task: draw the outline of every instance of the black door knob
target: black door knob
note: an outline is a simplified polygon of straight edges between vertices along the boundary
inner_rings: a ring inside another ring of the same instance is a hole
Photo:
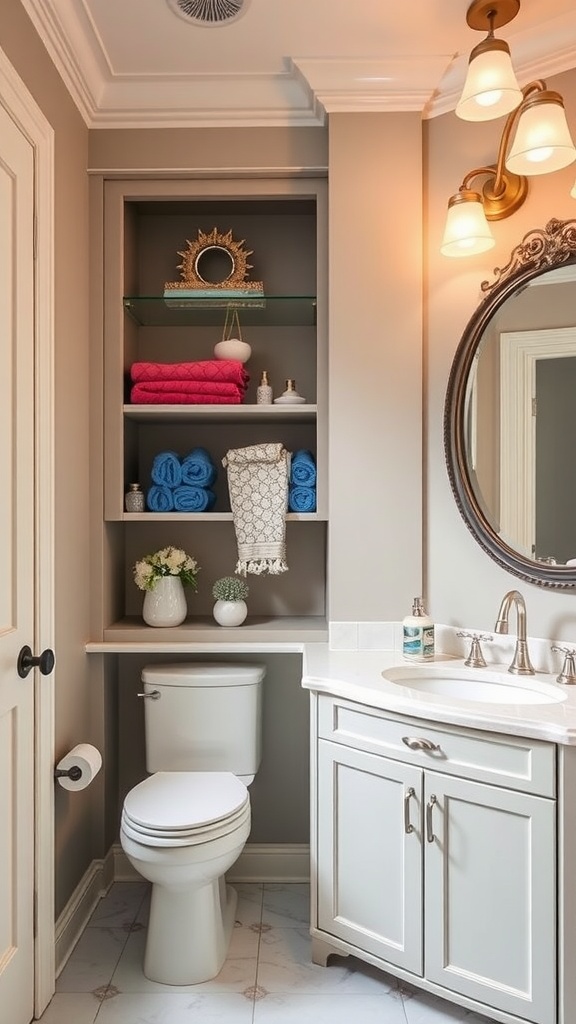
[[[55,664],[55,658],[54,653],[51,649],[47,648],[37,657],[33,656],[32,652],[30,647],[26,645],[22,647],[18,657],[17,666],[18,673],[21,678],[25,678],[34,667],[39,667],[40,671],[42,675],[47,675],[51,673]]]

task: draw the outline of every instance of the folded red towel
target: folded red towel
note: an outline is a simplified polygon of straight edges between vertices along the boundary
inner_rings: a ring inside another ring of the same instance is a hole
[[[192,362],[168,363],[144,362],[137,362],[132,364],[130,373],[133,383],[165,381],[205,381],[233,383],[245,388],[250,378],[242,363],[238,360],[208,360]]]
[[[131,403],[136,404],[237,404],[242,402],[244,395],[244,388],[232,383],[203,381],[179,381],[154,381],[142,382],[134,385],[131,391]]]

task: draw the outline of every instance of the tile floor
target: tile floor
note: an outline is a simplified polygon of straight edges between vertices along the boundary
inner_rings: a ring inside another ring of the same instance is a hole
[[[58,980],[54,998],[41,1019],[41,1024],[352,1024],[488,1024],[487,1019],[415,989],[353,958],[332,958],[327,969],[310,963],[309,915],[309,886],[301,884],[237,884],[239,896],[237,918],[228,958],[220,974],[211,981],[190,987],[168,987],[147,980],[141,971],[148,907],[147,883],[116,882],[98,905]]]

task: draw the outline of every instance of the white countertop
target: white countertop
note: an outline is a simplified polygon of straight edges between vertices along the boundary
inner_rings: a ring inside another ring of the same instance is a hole
[[[405,668],[409,663],[395,651],[333,651],[324,644],[305,644],[304,650],[302,686],[306,689],[339,697],[367,706],[432,721],[545,740],[564,745],[576,745],[576,686],[566,686],[556,683],[555,676],[542,673],[521,677],[508,673],[507,666],[490,665],[487,671],[497,673],[503,684],[528,687],[541,682],[554,689],[562,699],[558,702],[531,704],[497,704],[426,693],[389,681],[382,676],[383,671],[397,666]],[[464,666],[464,660],[440,655],[431,664],[449,666],[451,670]],[[419,663],[411,663],[417,672]],[[472,670],[482,675],[483,670]]]

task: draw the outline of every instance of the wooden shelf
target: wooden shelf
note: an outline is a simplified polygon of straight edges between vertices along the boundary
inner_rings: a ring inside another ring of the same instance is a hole
[[[268,405],[242,404],[228,405],[224,404],[212,405],[152,405],[124,404],[123,409],[124,417],[135,422],[152,422],[173,423],[199,421],[208,422],[310,422],[314,422],[317,415],[317,405],[304,403],[294,405],[276,404]]]
[[[255,616],[247,618],[242,626],[234,628],[219,627],[211,617],[188,617],[181,626],[161,628],[148,627],[139,616],[125,617],[103,630],[103,641],[91,641],[85,646],[89,653],[120,653],[157,650],[164,651],[195,651],[200,644],[216,651],[229,644],[239,649],[248,649],[260,647],[264,650],[301,650],[305,643],[326,643],[328,639],[328,627],[325,617],[289,617],[271,618]]]
[[[127,522],[233,522],[233,515],[231,511],[213,512],[176,512],[156,513],[148,511],[143,513],[130,513],[124,512],[121,516],[121,521]],[[315,512],[311,513],[287,512],[285,518],[287,522],[319,522],[326,521],[327,516]]]

